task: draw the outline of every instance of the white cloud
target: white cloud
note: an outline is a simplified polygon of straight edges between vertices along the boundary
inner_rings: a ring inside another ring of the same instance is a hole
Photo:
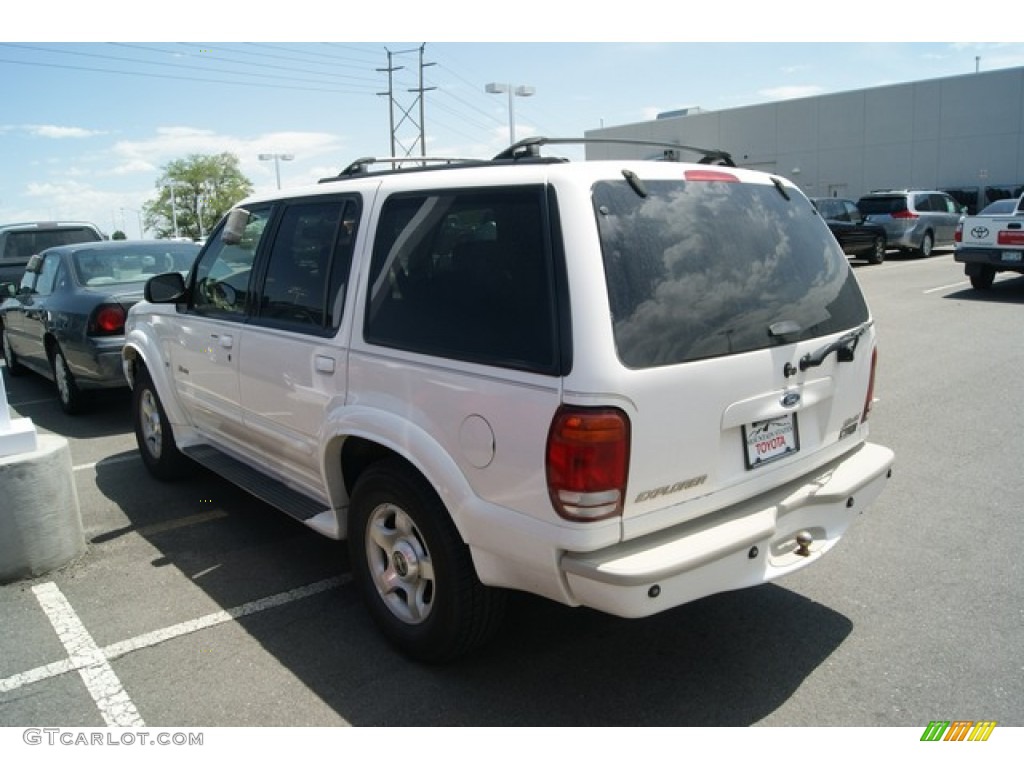
[[[87,138],[99,135],[103,135],[107,132],[69,126],[41,125],[31,125],[26,127],[29,132],[33,135],[46,138],[62,139],[69,138]]]
[[[785,100],[815,96],[824,93],[825,89],[820,86],[808,85],[802,86],[782,86],[773,88],[761,89],[758,94],[772,100]]]

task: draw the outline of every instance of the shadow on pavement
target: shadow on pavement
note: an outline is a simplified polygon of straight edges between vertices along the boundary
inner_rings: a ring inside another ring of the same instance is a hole
[[[164,484],[149,477],[141,463],[115,456],[96,465],[98,489],[127,514],[131,527],[95,535],[90,545],[99,546],[134,530],[161,553],[150,566],[178,568],[184,575],[206,574],[190,581],[225,609],[331,577],[344,576],[341,586],[289,606],[239,619],[239,625],[318,698],[349,723],[362,726],[717,726],[743,726],[759,721],[779,707],[849,635],[853,626],[846,617],[784,588],[772,585],[714,596],[645,620],[623,620],[585,609],[573,609],[525,594],[513,593],[502,635],[479,653],[444,667],[421,666],[396,653],[375,629],[349,581],[345,544],[327,540],[204,470],[178,483]],[[162,530],[167,505],[188,500],[207,501],[221,516],[211,524]]]

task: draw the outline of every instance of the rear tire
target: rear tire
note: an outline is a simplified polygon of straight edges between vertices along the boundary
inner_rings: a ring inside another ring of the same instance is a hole
[[[884,237],[880,235],[875,237],[872,244],[872,248],[867,258],[868,264],[880,264],[884,262],[886,254],[886,241]]]
[[[917,252],[919,256],[926,258],[931,256],[934,248],[934,237],[931,232],[926,232],[923,237]]]
[[[982,266],[978,273],[970,276],[970,281],[973,288],[980,290],[987,290],[992,287],[996,273],[994,268],[986,266]]]
[[[505,604],[505,592],[481,585],[476,575],[470,554],[436,492],[421,475],[401,459],[387,459],[367,469],[358,480],[352,495],[348,536],[353,575],[374,622],[389,641],[411,658],[428,663],[443,663],[464,655],[486,643],[500,626]]]
[[[86,398],[79,388],[70,370],[65,357],[60,347],[54,346],[51,356],[51,364],[59,402],[64,412],[70,415],[76,415],[82,412]]]
[[[133,405],[132,414],[137,444],[144,464],[152,475],[161,480],[170,480],[177,479],[187,474],[190,468],[190,460],[179,451],[174,441],[173,433],[148,371],[141,364],[136,373],[133,391]]]

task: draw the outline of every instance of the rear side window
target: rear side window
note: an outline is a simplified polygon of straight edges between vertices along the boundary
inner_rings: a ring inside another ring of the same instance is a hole
[[[593,188],[616,346],[621,361],[629,368],[649,368],[750,351],[824,335],[854,327],[868,319],[867,307],[845,256],[807,199],[791,191],[788,200],[773,186],[751,184],[677,181],[645,181],[647,196],[642,198],[626,181],[600,182]]]
[[[551,258],[546,236],[545,191],[540,185],[510,189],[479,189],[393,196],[383,207],[374,244],[365,319],[365,338],[370,343],[443,357],[544,373],[556,373],[556,365]]]

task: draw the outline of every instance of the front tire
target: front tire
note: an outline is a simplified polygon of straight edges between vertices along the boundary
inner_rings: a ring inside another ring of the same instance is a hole
[[[358,480],[352,495],[348,536],[353,575],[371,615],[381,632],[406,655],[426,663],[443,663],[462,656],[487,642],[499,627],[504,610],[505,594],[479,583],[469,554],[437,493],[424,478],[401,459],[387,459],[367,469]]]
[[[66,359],[60,347],[55,345],[51,358],[54,380],[57,388],[58,400],[64,412],[70,415],[75,415],[81,413],[84,407],[85,397],[79,388],[69,367]]]
[[[133,405],[132,414],[137,444],[144,464],[153,476],[162,480],[172,480],[186,475],[191,463],[177,448],[169,422],[149,374],[144,367],[140,366],[136,373],[133,391]]]
[[[3,355],[6,367],[10,376],[20,376],[25,372],[25,368],[19,363],[15,354],[10,344],[10,340],[5,329],[2,333]]]

